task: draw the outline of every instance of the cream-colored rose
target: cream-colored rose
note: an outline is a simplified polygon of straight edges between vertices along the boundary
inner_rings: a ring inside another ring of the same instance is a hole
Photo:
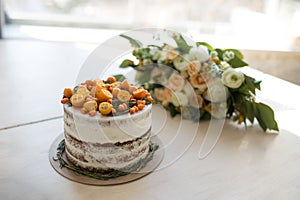
[[[210,58],[210,57],[207,47],[203,46],[204,45],[199,45],[198,47],[194,47],[190,49],[189,54],[189,58],[191,61],[198,60],[200,62],[204,62],[209,60]]]
[[[214,78],[207,82],[207,86],[208,88],[204,94],[204,98],[212,102],[225,102],[227,99],[229,95],[229,92],[227,87],[225,87],[220,79]]]
[[[164,51],[170,51],[174,50],[174,47],[170,45],[166,44],[165,43],[162,49]]]
[[[159,56],[158,61],[159,63],[163,63],[167,58],[167,52],[165,51],[161,51]]]
[[[181,91],[183,88],[185,84],[185,81],[183,77],[177,73],[174,72],[169,78],[167,86],[171,89],[175,91]]]
[[[169,88],[165,88],[164,91],[165,92],[164,97],[164,101],[168,102],[172,102],[172,95],[173,93],[171,89]]]
[[[162,101],[165,99],[165,92],[163,88],[155,88],[154,91],[154,95],[157,100]]]
[[[185,70],[181,71],[180,72],[181,76],[184,78],[188,78],[189,76],[188,72]]]
[[[177,91],[173,93],[172,98],[172,104],[173,102],[174,106],[178,107],[176,106],[184,106],[188,105],[188,99],[186,95],[182,92],[179,92]]]
[[[196,88],[200,89],[203,92],[207,87],[207,85],[204,77],[200,74],[196,74],[191,77],[190,78],[190,82],[193,87]]]
[[[178,56],[173,62],[174,65],[176,69],[180,70],[181,71],[187,70],[188,65],[188,61],[182,56]]]
[[[170,102],[165,100],[164,99],[161,103],[162,106],[166,108],[167,108]]]
[[[201,65],[202,64],[198,61],[191,61],[188,65],[188,73],[191,77],[192,76],[196,74],[200,71]]]
[[[221,61],[219,65],[220,67],[220,69],[224,70],[230,68],[231,67],[227,62],[223,61]]]
[[[149,53],[152,57],[153,60],[158,60],[160,56],[160,52],[162,52],[156,47],[152,47],[149,52]]]
[[[168,52],[167,56],[169,60],[173,60],[179,56],[179,52],[175,50],[172,50],[168,51]]]
[[[230,88],[237,88],[241,86],[244,81],[245,78],[243,73],[234,69],[235,68],[229,68],[225,70],[222,75],[222,80],[223,84],[229,87]]]

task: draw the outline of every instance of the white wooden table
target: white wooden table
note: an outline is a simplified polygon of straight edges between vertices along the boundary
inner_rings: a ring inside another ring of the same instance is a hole
[[[1,112],[0,119],[0,199],[109,199],[113,200],[128,199],[231,199],[300,199],[300,125],[299,120],[300,108],[299,104],[300,94],[300,87],[279,79],[248,68],[247,73],[263,80],[262,90],[259,94],[260,100],[274,108],[280,131],[279,135],[263,133],[256,123],[246,129],[242,126],[238,126],[228,121],[224,126],[221,137],[212,152],[203,160],[198,159],[198,153],[208,127],[209,122],[201,122],[196,135],[191,144],[179,159],[141,179],[126,184],[111,186],[90,186],[70,181],[60,175],[51,167],[48,157],[49,148],[53,141],[63,131],[62,110],[59,102],[62,88],[73,84],[81,64],[90,52],[70,43],[52,43],[29,41],[0,40],[0,108]],[[162,134],[162,138],[174,138],[174,131],[180,118],[171,119],[163,110],[157,109],[154,115],[163,117],[166,125]],[[191,140],[192,135],[187,134],[181,134],[182,143]],[[166,151],[165,159],[171,158],[177,151]],[[158,124],[163,122],[154,120]]]

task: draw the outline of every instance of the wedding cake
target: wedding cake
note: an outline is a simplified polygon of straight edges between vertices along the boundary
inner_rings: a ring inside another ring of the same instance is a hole
[[[93,172],[108,173],[115,170],[124,171],[128,170],[146,157],[149,151],[151,125],[152,121],[151,116],[152,98],[149,92],[143,88],[134,86],[126,80],[120,82],[116,81],[114,77],[109,77],[106,81],[100,80],[88,80],[72,89],[66,87],[64,91],[64,96],[62,100],[64,111],[64,131],[66,156],[69,162],[76,166],[85,170]]]

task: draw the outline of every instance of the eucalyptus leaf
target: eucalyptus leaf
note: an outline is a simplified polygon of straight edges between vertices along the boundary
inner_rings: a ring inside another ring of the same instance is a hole
[[[132,166],[128,167],[123,168],[125,169],[119,170],[113,170],[109,173],[91,172],[78,167],[77,166],[68,164],[64,159],[65,149],[65,141],[64,139],[58,144],[56,156],[61,168],[65,168],[77,174],[79,174],[88,177],[100,180],[107,180],[113,178],[115,178],[126,175],[133,172],[137,172],[141,169],[145,167],[148,162],[153,159],[153,154],[154,156],[155,151],[157,151],[160,145],[150,142],[149,146],[149,150],[146,155],[145,158],[140,159],[137,163]]]
[[[121,74],[118,74],[113,76],[115,77],[117,81],[121,82],[127,78],[125,76]]]
[[[132,60],[126,59],[120,64],[120,68],[126,68],[131,67],[135,67],[134,62]]]
[[[141,48],[142,47],[142,43],[141,42],[130,37],[123,34],[120,35],[120,36],[128,40],[129,40],[130,43],[132,47],[137,48]]]
[[[189,52],[192,47],[188,45],[186,41],[185,40],[182,35],[177,35],[172,38],[175,40],[175,41],[177,45],[180,52],[185,53],[183,54],[189,53]]]

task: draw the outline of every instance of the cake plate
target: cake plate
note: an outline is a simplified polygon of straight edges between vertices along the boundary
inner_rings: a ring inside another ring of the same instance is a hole
[[[156,136],[151,136],[151,142],[159,145],[159,147],[154,153],[153,157],[143,168],[138,171],[131,172],[131,173],[126,175],[108,179],[109,180],[101,180],[78,174],[64,167],[61,167],[59,162],[56,158],[58,144],[64,139],[64,135],[62,132],[53,142],[50,148],[49,155],[49,159],[52,166],[59,174],[70,180],[80,183],[91,185],[96,185],[103,186],[121,184],[130,182],[141,178],[147,175],[155,170],[161,162],[163,158],[164,154],[163,146],[161,140]],[[72,166],[72,164],[68,161],[64,151],[63,158],[67,163],[67,164]]]

